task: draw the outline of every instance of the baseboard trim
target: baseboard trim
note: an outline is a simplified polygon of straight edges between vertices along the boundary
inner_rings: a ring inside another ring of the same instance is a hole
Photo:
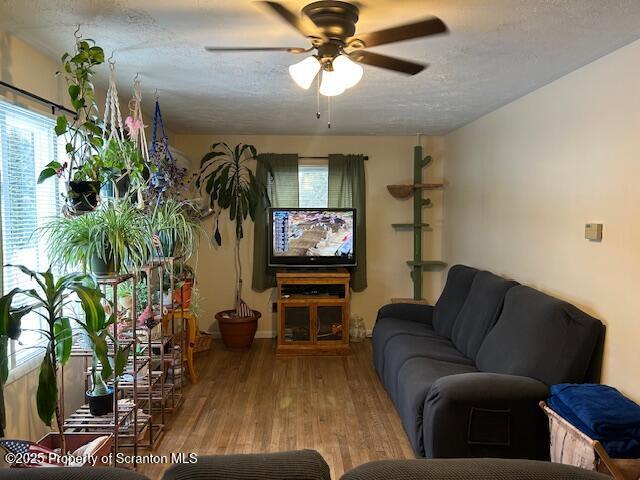
[[[257,331],[255,337],[255,338],[262,339],[269,339],[277,337],[275,331],[269,330],[264,330],[262,331]],[[217,330],[210,332],[212,335],[214,339],[220,339],[221,337],[220,332]]]

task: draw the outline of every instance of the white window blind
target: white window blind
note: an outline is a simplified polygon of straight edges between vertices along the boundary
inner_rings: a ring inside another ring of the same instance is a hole
[[[299,198],[299,207],[304,208],[326,208],[328,205],[328,161],[320,161],[300,160],[298,166]]]
[[[0,179],[2,227],[2,264],[24,265],[36,271],[45,271],[49,266],[45,241],[38,229],[53,217],[60,214],[62,203],[61,191],[62,183],[56,177],[38,185],[37,178],[42,168],[51,161],[65,158],[62,141],[58,140],[53,130],[56,121],[52,118],[0,100]],[[3,267],[2,276],[3,295],[15,287],[28,288],[31,284],[29,278],[16,269]],[[13,344],[13,366],[37,352],[21,348],[40,341],[38,333],[25,331],[20,338],[20,344]],[[23,319],[23,328],[40,328],[40,318],[36,315]]]

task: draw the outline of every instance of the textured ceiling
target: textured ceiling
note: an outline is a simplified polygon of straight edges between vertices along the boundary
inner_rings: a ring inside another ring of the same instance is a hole
[[[307,134],[443,134],[461,126],[498,107],[640,37],[640,0],[364,0],[357,31],[364,32],[436,15],[447,23],[452,33],[445,37],[408,41],[371,50],[428,63],[432,66],[413,78],[365,66],[365,76],[359,85],[336,98],[332,105],[332,129],[328,131],[324,121],[315,120],[316,92],[300,90],[288,76],[287,67],[302,57],[284,53],[211,54],[204,51],[202,46],[307,46],[304,38],[259,6],[247,0],[0,0],[0,28],[21,38],[55,58],[72,46],[74,26],[80,22],[84,36],[96,39],[108,54],[114,49],[121,97],[129,93],[134,75],[140,72],[148,114],[157,87],[166,122],[176,132]],[[288,1],[284,4],[297,11],[306,1]],[[101,73],[103,83],[106,77],[106,66]]]

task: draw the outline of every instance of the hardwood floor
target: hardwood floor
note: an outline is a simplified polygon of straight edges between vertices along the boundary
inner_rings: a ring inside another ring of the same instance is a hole
[[[196,355],[196,367],[199,377],[199,384],[187,386],[185,402],[177,414],[168,417],[168,430],[154,453],[194,452],[200,455],[238,453],[269,452],[308,448],[318,450],[330,466],[333,480],[345,471],[368,461],[392,458],[415,458],[399,419],[373,368],[371,341],[352,345],[352,354],[347,357],[304,357],[276,358],[274,340],[256,340],[250,352],[243,353],[228,352],[218,339],[209,352]],[[151,478],[159,478],[167,465],[142,465],[138,470]]]

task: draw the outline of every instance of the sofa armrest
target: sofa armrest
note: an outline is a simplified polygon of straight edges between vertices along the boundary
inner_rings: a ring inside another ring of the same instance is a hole
[[[296,451],[261,454],[243,454],[200,456],[196,463],[189,463],[175,464],[164,473],[162,480],[220,480],[238,479],[285,480],[331,480],[329,467],[321,455],[316,450],[301,450]]]
[[[376,320],[387,317],[396,318],[404,320],[409,320],[430,325],[432,323],[433,311],[434,307],[430,305],[405,303],[394,303],[385,305],[379,309]]]
[[[547,420],[537,403],[548,397],[549,389],[543,382],[527,377],[490,373],[474,372],[443,377],[435,381],[427,395],[424,406],[423,429],[426,456],[430,458],[482,457],[549,459],[549,436]]]

